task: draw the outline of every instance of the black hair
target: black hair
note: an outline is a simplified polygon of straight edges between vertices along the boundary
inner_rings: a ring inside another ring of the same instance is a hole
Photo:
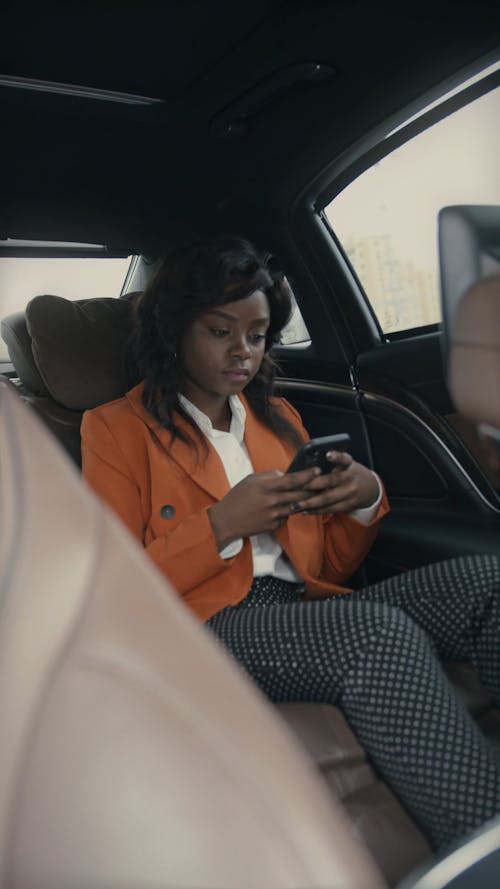
[[[185,434],[175,422],[175,413],[180,414],[187,420],[206,449],[204,438],[196,425],[181,407],[178,398],[184,379],[182,363],[178,358],[185,333],[195,319],[212,308],[244,298],[259,290],[266,294],[270,311],[270,322],[265,341],[265,353],[258,372],[245,388],[245,395],[258,418],[279,435],[297,446],[301,441],[300,435],[274,404],[272,398],[277,367],[269,352],[280,339],[280,334],[290,318],[292,305],[290,288],[283,274],[271,268],[271,255],[260,251],[244,238],[232,236],[221,236],[213,238],[200,239],[172,250],[166,256],[136,305],[137,321],[129,352],[129,366],[134,368],[133,377],[144,380],[143,404],[162,426],[171,432],[173,441],[177,436],[196,445],[195,441]]]

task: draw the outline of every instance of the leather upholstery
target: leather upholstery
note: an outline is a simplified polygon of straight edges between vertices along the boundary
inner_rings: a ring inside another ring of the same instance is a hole
[[[477,281],[500,271],[500,257],[498,253],[498,233],[500,229],[500,207],[492,205],[455,205],[442,208],[438,216],[438,240],[439,250],[441,303],[443,322],[442,339],[445,362],[447,366],[455,315],[459,302],[465,292]]]
[[[116,518],[99,503],[40,424],[5,383],[0,383],[0,525],[0,723],[3,729],[0,762],[0,889],[131,889],[166,886],[229,889],[252,886],[264,889],[315,887],[343,889],[381,889],[385,884],[351,827],[269,705],[190,614]]]
[[[305,748],[325,779],[333,797],[340,800],[379,865],[390,885],[394,885],[417,864],[426,860],[430,853],[429,846],[420,831],[392,793],[376,774],[349,728],[342,714],[336,707],[311,703],[279,705],[278,710]],[[66,404],[82,404],[82,387],[86,386],[85,367],[97,381],[103,371],[99,357],[112,325],[107,321],[100,331],[98,299],[89,325],[93,333],[80,332],[72,311],[58,304],[51,315],[52,331],[44,331],[44,301],[54,302],[55,297],[39,297],[32,331],[38,339],[38,355],[44,360],[43,346],[55,352],[50,358],[50,376],[54,394],[58,394],[57,376],[65,376]],[[500,712],[493,707],[491,698],[481,686],[475,672],[466,664],[454,664],[447,667],[450,677],[485,732],[500,749]],[[50,397],[33,399],[33,404],[67,450],[79,462],[79,428],[81,412],[60,405]],[[71,357],[80,348],[79,375],[74,373]],[[64,359],[58,363],[59,343],[62,338],[65,344]],[[44,369],[49,381],[49,366],[46,362]],[[127,310],[120,307],[115,312],[126,314]],[[97,404],[107,400],[99,394]],[[65,325],[65,317],[70,319],[69,330]],[[74,393],[67,391],[70,385],[74,386]],[[114,311],[107,306],[102,312]],[[124,301],[114,301],[114,305]]]
[[[450,389],[456,405],[463,415],[477,424],[484,423],[500,430],[500,274],[478,281],[467,290],[458,304],[452,328],[449,373]]]
[[[1,321],[1,333],[23,389],[23,395],[58,439],[77,465],[81,466],[80,435],[82,411],[122,395],[128,389],[124,357],[126,344],[133,326],[133,305],[138,293],[132,292],[122,299],[102,298],[72,301],[48,293],[35,297],[28,303],[25,312],[15,312]]]
[[[394,886],[407,874],[431,857],[431,849],[421,832],[388,787],[375,772],[341,712],[338,708],[327,704],[289,703],[278,705],[278,709],[303,744],[308,754],[312,757],[335,799],[339,799],[350,817],[359,835],[363,839],[390,886]]]
[[[26,319],[34,360],[48,392],[57,403],[70,410],[82,411],[121,396],[127,388],[124,364],[124,354],[126,345],[133,328],[133,304],[127,300],[109,298],[95,299],[73,302],[58,296],[42,295],[31,300],[26,309]]]

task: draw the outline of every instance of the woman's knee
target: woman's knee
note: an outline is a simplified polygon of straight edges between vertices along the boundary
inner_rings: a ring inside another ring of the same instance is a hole
[[[373,644],[382,645],[388,649],[401,647],[412,648],[416,646],[429,646],[429,639],[424,631],[401,607],[386,603],[362,601],[358,603],[359,607],[355,609],[359,630],[358,634],[362,649]],[[346,615],[347,620],[350,621],[350,615]]]
[[[484,576],[491,586],[498,592],[500,585],[500,556],[492,553],[485,553],[472,556],[470,558],[478,576]]]
[[[500,604],[500,556],[492,553],[470,554],[450,561],[453,566],[457,593],[459,598],[475,610]]]
[[[463,581],[468,580],[473,584],[479,579],[483,579],[498,589],[500,586],[500,555],[493,553],[475,553],[453,558],[439,564],[450,567]]]
[[[398,606],[392,605],[387,605],[380,614],[376,615],[375,619],[380,625],[384,633],[388,633],[396,635],[398,639],[407,638],[419,638],[423,640],[427,638],[425,633],[412,617],[406,613],[404,609]]]

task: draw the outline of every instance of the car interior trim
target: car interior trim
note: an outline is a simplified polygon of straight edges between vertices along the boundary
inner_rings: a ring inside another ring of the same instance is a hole
[[[100,89],[73,84],[60,83],[21,77],[15,77],[7,75],[0,75],[0,87],[4,87],[18,89],[48,93],[122,104],[142,105],[146,106],[164,104],[163,99],[140,95]]]
[[[362,391],[363,396],[369,401],[390,406],[394,408],[408,416],[429,434],[437,444],[441,447],[453,464],[476,495],[487,508],[498,515],[500,512],[500,508],[491,503],[491,502],[480,489],[467,471],[436,431],[421,417],[409,408],[387,397],[372,393],[367,391]]]
[[[487,508],[496,514],[500,514],[500,508],[494,505],[481,490],[468,472],[439,435],[435,429],[410,408],[388,397],[362,389],[360,393],[367,401],[388,406],[403,413],[422,428],[426,433],[431,435],[433,439],[445,453],[447,457],[453,464],[469,487]],[[292,392],[301,391],[306,392],[310,391],[331,392],[336,391],[349,392],[354,390],[347,386],[292,380],[284,378],[279,378],[279,388],[284,391],[288,390]]]
[[[477,831],[466,844],[461,845],[435,864],[415,882],[414,875],[409,879],[404,880],[398,889],[441,889],[452,888],[456,881],[457,888],[471,886],[473,883],[465,882],[460,878],[465,877],[466,872],[476,864],[492,856],[497,864],[500,853],[500,820],[496,819],[493,823],[484,828]],[[478,886],[490,886],[490,883],[481,881]],[[476,872],[475,878],[481,875]]]
[[[360,175],[394,150],[433,125],[478,98],[488,93],[500,85],[500,70],[497,70],[436,106],[430,108],[418,117],[412,116],[388,133],[384,131],[387,126],[378,126],[337,158],[327,171],[322,171],[321,175],[308,191],[308,202],[312,201],[314,210],[320,212],[349,184]],[[321,189],[320,182],[327,183]]]

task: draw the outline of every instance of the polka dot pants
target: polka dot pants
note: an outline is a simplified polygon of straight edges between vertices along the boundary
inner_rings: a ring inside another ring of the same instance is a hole
[[[306,701],[327,702],[339,705],[370,758],[437,849],[457,839],[500,812],[500,762],[455,693],[439,663],[439,659],[468,660],[477,668],[484,684],[500,703],[500,560],[493,556],[481,555],[453,559],[411,571],[347,594],[323,600],[302,601],[302,587],[270,577],[257,577],[245,599],[236,606],[227,606],[206,623],[273,701]]]

